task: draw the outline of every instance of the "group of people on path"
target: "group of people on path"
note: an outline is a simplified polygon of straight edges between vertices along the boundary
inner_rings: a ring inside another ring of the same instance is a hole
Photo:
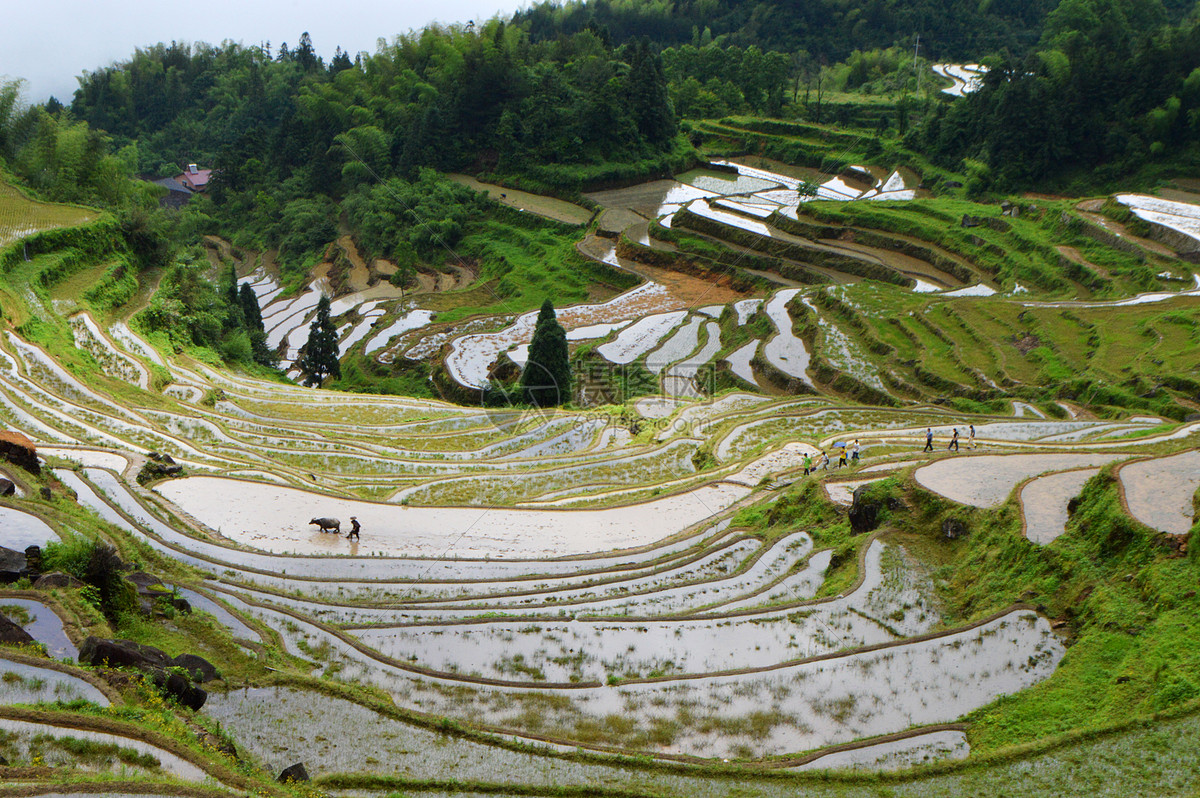
[[[840,446],[840,456],[835,467],[831,465],[831,459],[828,452],[820,449],[815,458],[811,453],[805,453],[802,462],[804,470],[804,476],[809,476],[819,470],[828,470],[832,468],[840,468],[849,465],[853,466],[859,463],[861,447],[857,438],[850,444]],[[960,440],[959,429],[955,426],[946,450],[960,451]],[[970,423],[968,432],[967,449],[973,449],[977,448],[976,437],[976,431],[974,425]],[[934,451],[933,441],[934,435],[932,428],[927,426],[925,440],[925,447],[923,451],[930,452]]]
[[[948,451],[952,449],[956,452],[960,451],[959,444],[959,431],[954,427],[951,439],[947,446]],[[926,435],[926,443],[923,452],[931,452],[934,450],[933,443],[933,433],[931,428],[927,428]],[[972,449],[976,448],[976,433],[973,423],[969,427],[968,448]]]
[[[811,453],[805,453],[803,458],[804,476],[815,473],[818,469],[827,470],[831,468],[831,460],[828,453],[823,450],[818,453],[815,462]],[[859,463],[861,447],[856,438],[851,444],[841,447],[840,454],[836,468]]]

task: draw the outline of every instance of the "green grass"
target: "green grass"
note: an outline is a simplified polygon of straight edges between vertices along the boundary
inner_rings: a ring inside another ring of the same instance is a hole
[[[942,548],[945,559],[936,574],[944,581],[946,605],[955,623],[982,618],[1019,600],[1040,606],[1050,618],[1063,620],[1072,644],[1052,677],[1015,695],[1001,699],[969,716],[973,752],[988,752],[1057,735],[1075,729],[1115,725],[1132,718],[1176,708],[1200,697],[1200,603],[1196,591],[1200,570],[1195,561],[1175,555],[1159,535],[1123,514],[1111,468],[1087,482],[1066,533],[1049,546],[1034,545],[1021,535],[1020,512],[1011,502],[991,512],[953,506],[917,489],[908,493],[913,513],[900,519],[900,526]],[[943,519],[952,515],[966,524],[971,533],[959,541],[934,543]]]
[[[458,256],[479,263],[480,282],[468,289],[429,296],[421,305],[440,311],[439,322],[451,322],[475,315],[521,313],[539,307],[545,298],[551,297],[558,307],[594,299],[607,299],[636,282],[636,278],[585,258],[574,251],[578,234],[538,224],[520,225],[497,219],[486,219],[461,240],[457,248]]]

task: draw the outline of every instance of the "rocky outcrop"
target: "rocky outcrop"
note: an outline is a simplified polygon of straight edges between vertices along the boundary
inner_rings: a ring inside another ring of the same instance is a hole
[[[180,667],[187,671],[192,680],[198,683],[203,683],[221,678],[217,668],[205,659],[195,654],[184,653],[173,658],[172,663],[175,667]]]
[[[848,516],[853,534],[863,534],[873,531],[879,524],[879,515],[882,508],[882,503],[874,499],[868,499],[866,493],[868,486],[864,485],[854,490],[851,507],[848,512]]]
[[[161,479],[180,476],[183,472],[183,467],[175,462],[170,455],[157,452],[149,452],[150,459],[139,472],[136,478],[139,484],[144,484]]]
[[[134,572],[124,577],[134,585],[144,612],[150,613],[154,611],[156,603],[163,600],[168,603],[179,612],[191,612],[190,603],[185,599],[174,596],[170,588],[157,577],[145,572]]]
[[[168,670],[175,667],[191,670],[186,664],[191,659],[172,658],[160,649],[126,640],[111,640],[89,636],[80,647],[78,658],[80,663],[100,666],[132,668],[146,674],[152,683],[186,707],[197,711],[205,704],[207,692],[194,685],[188,677]],[[195,657],[201,661],[215,672],[215,668],[201,658]],[[195,655],[181,655],[181,657],[190,657]]]
[[[883,520],[882,515],[883,510],[895,511],[904,509],[905,505],[902,500],[893,496],[886,496],[882,498],[869,498],[869,489],[873,486],[869,484],[861,486],[854,491],[848,514],[851,526],[852,534],[864,534],[875,530]]]
[[[14,622],[5,616],[0,615],[0,643],[21,645],[22,644],[31,644],[35,642],[33,637],[19,625]]]
[[[299,782],[306,782],[311,780],[303,763],[296,763],[282,770],[277,780],[279,783],[285,783],[290,781]]]
[[[31,545],[25,548],[26,568],[26,574],[31,580],[39,577],[43,571],[43,558],[40,546],[36,545]]]
[[[9,479],[0,477],[0,495],[5,497],[14,496],[16,491],[15,483]]]
[[[10,584],[24,577],[31,576],[30,564],[26,553],[0,546],[0,584]],[[30,549],[36,549],[36,565],[40,568],[40,548],[32,545],[26,552]],[[31,577],[35,579],[38,574],[34,572]]]
[[[28,471],[33,474],[40,475],[41,471],[36,452],[35,444],[27,436],[15,431],[0,431],[0,456],[9,462]]]
[[[33,587],[39,590],[45,590],[57,588],[79,588],[84,586],[83,582],[68,574],[61,572],[52,572],[41,576],[34,582]]]
[[[27,577],[34,581],[40,576],[42,568],[42,555],[40,547],[36,545],[31,545],[21,552],[0,546],[0,584],[10,584],[22,578]]]
[[[170,666],[172,658],[161,650],[151,646],[138,644],[127,640],[113,640],[95,637],[88,637],[80,648],[79,661],[86,664],[114,667],[127,667],[143,670],[154,667],[163,668]]]

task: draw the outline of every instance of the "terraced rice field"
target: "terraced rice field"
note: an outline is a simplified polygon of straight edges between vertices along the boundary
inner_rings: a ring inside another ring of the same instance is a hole
[[[801,453],[849,436],[919,441],[925,424],[966,426],[964,416],[835,406],[824,400],[730,395],[713,404],[678,400],[644,408],[649,417],[670,420],[666,434],[615,446],[606,426],[569,412],[533,419],[405,398],[322,395],[223,373],[198,365],[164,360],[180,380],[225,397],[213,407],[174,411],[117,406],[105,394],[52,367],[34,348],[9,335],[2,391],[25,420],[61,430],[75,447],[46,450],[84,464],[82,472],[58,471],[82,502],[148,545],[214,574],[201,595],[243,639],[257,639],[238,613],[275,631],[296,654],[320,649],[343,677],[377,685],[405,707],[568,743],[591,742],[707,757],[788,755],[955,719],[989,699],[1046,678],[1063,652],[1043,618],[1019,609],[972,628],[934,634],[941,614],[921,570],[899,547],[874,543],[864,555],[862,582],[839,598],[815,600],[831,558],[801,529],[768,544],[738,535],[728,520],[773,477],[795,471]],[[978,424],[990,447],[1071,446],[1037,439],[1106,426],[1101,422],[1056,422],[1028,417]],[[965,460],[979,475],[992,473],[1004,496],[1021,474],[1116,459],[1121,453],[990,455],[1006,467],[1025,458],[1052,458],[1009,474],[981,456]],[[152,493],[128,483],[118,473],[150,443],[186,461],[193,476],[161,483]],[[492,481],[516,503],[575,496],[588,499],[590,510],[470,505]],[[307,523],[310,516],[354,514],[364,525],[361,542],[321,533]],[[589,730],[617,711],[629,714],[633,727],[623,742]],[[700,441],[711,444],[717,462],[699,471],[690,459]],[[699,344],[696,337],[662,355],[664,373]],[[653,742],[681,711],[707,724],[673,723],[669,744]],[[404,504],[369,500],[403,484]],[[136,364],[144,354],[114,340],[113,350]],[[750,696],[769,696],[769,715],[744,730],[763,702]],[[661,497],[637,499],[637,490],[677,484]],[[107,446],[96,448],[86,429],[105,432]],[[678,471],[662,472],[674,451],[682,454]],[[935,490],[948,490],[925,474],[939,462],[916,473]],[[716,324],[697,314],[691,330]],[[230,469],[259,477],[229,480]]]
[[[848,288],[796,284],[739,298],[681,300],[663,283],[649,280],[612,300],[558,309],[571,341],[594,342],[597,357],[658,379],[660,394],[609,408],[541,411],[456,405],[440,400],[317,391],[234,373],[156,347],[127,323],[73,308],[61,332],[88,356],[86,368],[11,328],[0,339],[0,422],[35,439],[63,503],[75,502],[141,550],[197,569],[179,591],[247,652],[281,648],[294,658],[288,684],[218,687],[204,710],[273,769],[303,758],[316,775],[399,771],[433,783],[492,781],[491,790],[648,783],[690,795],[729,795],[732,769],[892,769],[969,755],[963,716],[1053,677],[1068,650],[1048,618],[1026,604],[956,623],[942,603],[933,570],[893,534],[832,543],[805,519],[764,532],[760,519],[804,489],[802,458],[859,439],[865,462],[818,478],[834,505],[850,504],[855,488],[889,478],[966,505],[990,509],[1018,495],[1029,540],[1049,546],[1067,527],[1066,503],[1100,467],[1117,462],[1131,516],[1170,533],[1189,523],[1199,422],[1177,424],[1147,410],[1100,419],[1048,400],[967,399],[1039,375],[1051,357],[1099,360],[1079,348],[1080,333],[1116,358],[1109,303],[1071,302],[1068,310],[979,289],[926,295],[876,282]],[[482,386],[501,352],[523,363],[534,314],[476,319],[426,335],[433,313],[358,291],[335,300],[343,344],[375,357],[433,358],[445,346],[447,373],[463,387]],[[652,221],[692,205],[695,212],[750,232],[799,196],[799,179],[740,163],[598,198]],[[60,697],[108,701],[79,671],[0,661],[0,704],[38,704]],[[283,299],[266,271],[244,276],[264,302],[271,341],[294,351],[324,285]],[[19,549],[67,535],[71,525],[47,503],[0,502],[0,545]],[[1190,333],[1153,305],[1190,301],[1186,290],[1156,301],[1115,306],[1122,319],[1160,335],[1163,360],[1184,361]],[[827,180],[821,190],[847,198],[897,199],[911,188],[902,175],[865,170]],[[47,606],[14,601],[38,637],[70,657],[73,633]],[[152,452],[169,453],[187,474],[143,487],[135,477]],[[723,360],[748,389],[710,394],[702,369]],[[196,782],[214,777],[168,750],[142,752]],[[35,738],[61,734],[0,713],[26,753]],[[361,539],[323,533],[309,519],[360,520]],[[949,433],[972,424],[982,451],[946,452]],[[847,398],[863,388],[904,400],[873,407]],[[647,768],[681,762],[718,766],[713,775]],[[763,794],[794,795],[796,784],[765,779],[754,787]],[[829,369],[855,385],[827,391]],[[1150,447],[1171,447],[1170,457],[1139,459]],[[936,452],[921,453],[926,428],[935,432]],[[816,489],[806,500],[833,512]],[[453,737],[429,727],[443,718]]]
[[[30,199],[0,178],[0,249],[29,235],[56,228],[75,226],[97,219],[100,214],[94,210],[59,204],[38,202]]]

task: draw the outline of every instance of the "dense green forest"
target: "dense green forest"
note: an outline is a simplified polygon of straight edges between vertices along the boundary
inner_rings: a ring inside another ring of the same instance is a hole
[[[584,177],[603,180],[606,168],[666,171],[688,157],[687,143],[678,139],[660,56],[644,41],[613,50],[591,31],[535,46],[521,30],[495,20],[479,28],[430,28],[354,60],[340,52],[328,65],[315,55],[307,34],[294,49],[283,44],[275,54],[256,46],[160,45],[138,51],[130,61],[84,75],[70,110],[94,129],[103,129],[143,173],[170,175],[180,163],[200,161],[219,170],[210,201],[189,213],[197,231],[222,232],[247,243],[279,248],[283,263],[297,265],[333,239],[339,203],[344,199],[353,221],[372,194],[416,178],[420,167],[513,175],[527,164],[541,164],[540,179],[548,190],[577,191]],[[381,243],[369,224],[362,231],[376,253],[392,256],[396,242]],[[453,242],[456,212],[447,208],[435,225]],[[402,222],[403,211],[385,223]]]
[[[1048,179],[1061,182],[1085,172],[1084,184],[1101,187],[1155,163],[1196,166],[1200,125],[1200,24],[1194,16],[1178,24],[1171,24],[1158,0],[1064,0],[1047,20],[1038,49],[1022,59],[1008,54],[989,72],[980,91],[957,102],[939,105],[924,126],[914,131],[907,143],[930,154],[947,167],[961,168],[964,163],[973,174],[973,189],[1006,191],[1029,187]]]
[[[876,93],[880,102],[867,135],[903,135],[903,146],[966,178],[972,195],[1065,185],[1076,179],[1098,189],[1195,162],[1200,120],[1200,36],[1194,3],[1154,0],[1063,0],[1061,4],[994,2],[977,9],[882,1],[855,7],[832,0],[813,3],[603,1],[530,7],[507,21],[424,29],[353,57],[341,51],[325,64],[306,33],[293,48],[172,43],[141,48],[127,61],[84,74],[72,103],[22,108],[17,83],[0,87],[0,157],[8,168],[43,197],[127,209],[152,207],[155,190],[128,177],[173,174],[183,163],[198,162],[218,169],[212,192],[158,231],[182,243],[202,233],[220,233],[246,246],[279,249],[281,263],[298,272],[346,227],[371,254],[408,263],[462,237],[474,207],[464,192],[419,170],[462,171],[560,196],[664,174],[693,164],[702,136],[679,134],[678,121],[750,113],[780,118],[848,121],[849,114],[823,114],[822,92]],[[926,59],[914,63],[911,34],[921,32],[924,53],[981,60],[992,67],[981,91],[960,100],[943,96],[926,77],[923,94],[916,91]],[[417,211],[427,226],[405,233]]]
[[[899,41],[912,46],[918,34],[931,56],[944,60],[973,59],[981,53],[1006,49],[1024,51],[1038,40],[1042,21],[1055,5],[1054,0],[995,0],[983,3],[955,0],[948,2],[873,0],[864,3],[839,0],[640,0],[592,0],[588,2],[544,2],[517,13],[513,21],[527,30],[534,41],[550,40],[592,26],[601,28],[617,43],[647,35],[664,47],[686,44],[704,46],[711,42],[792,53],[802,49],[830,63],[846,59],[853,51],[885,48]]]

